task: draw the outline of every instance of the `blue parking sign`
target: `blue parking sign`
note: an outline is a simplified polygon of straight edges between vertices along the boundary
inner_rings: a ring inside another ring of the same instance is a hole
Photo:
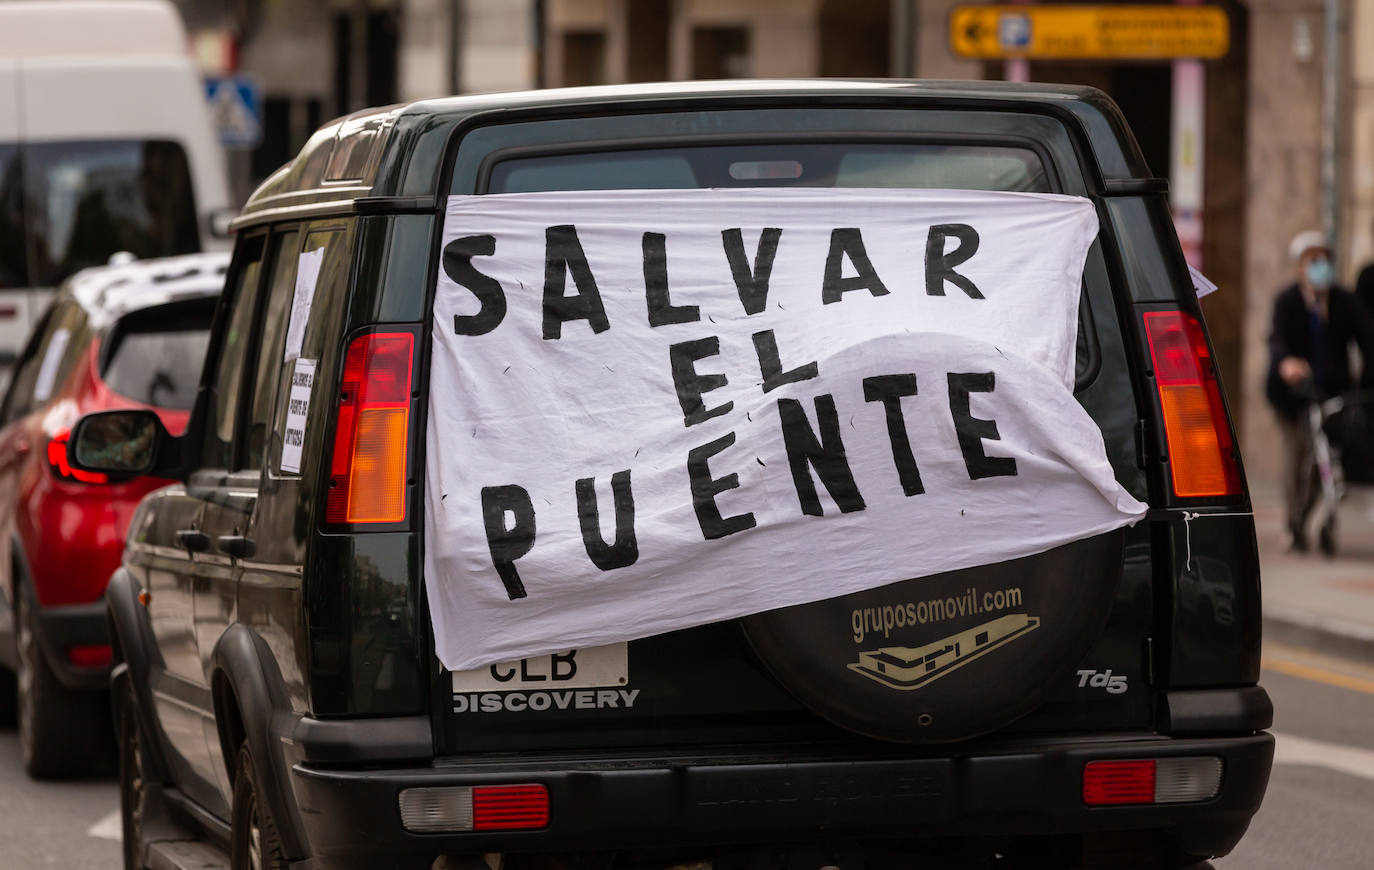
[[[248,149],[256,148],[262,139],[261,104],[257,87],[246,78],[233,76],[206,77],[205,86],[213,124],[218,132],[221,143],[226,147]]]

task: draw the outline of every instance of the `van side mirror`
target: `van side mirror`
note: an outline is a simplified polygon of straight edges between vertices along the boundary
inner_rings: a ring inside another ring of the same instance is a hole
[[[117,410],[90,414],[78,419],[67,445],[67,458],[71,467],[82,471],[102,473],[124,478],[145,475],[173,478],[179,474],[180,440],[169,434],[156,414],[147,410]]]
[[[230,239],[232,235],[231,226],[232,222],[239,214],[239,210],[229,207],[213,209],[207,216],[206,220],[208,233],[212,239],[223,240]]]

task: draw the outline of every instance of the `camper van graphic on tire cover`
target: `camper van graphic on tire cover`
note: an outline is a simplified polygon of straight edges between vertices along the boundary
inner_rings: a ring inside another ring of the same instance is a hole
[[[984,655],[1025,635],[1039,627],[1039,618],[1021,614],[1008,614],[916,648],[896,646],[861,652],[859,661],[848,665],[849,669],[896,690],[910,691],[932,682]]]

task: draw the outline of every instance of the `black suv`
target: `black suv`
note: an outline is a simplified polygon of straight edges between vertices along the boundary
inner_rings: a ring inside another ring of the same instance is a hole
[[[113,412],[83,418],[67,451],[73,468],[179,479],[143,501],[107,594],[115,651],[126,866],[197,866],[231,852],[233,867],[645,867],[1180,866],[1231,851],[1261,803],[1273,756],[1270,701],[1261,687],[1259,567],[1248,493],[1194,292],[1170,219],[1164,181],[1151,176],[1117,108],[1097,90],[1039,85],[827,81],[644,86],[463,97],[359,113],[326,126],[246,204],[195,410],[185,436],[170,438],[149,413]],[[1062,193],[1089,199],[1101,225],[1084,267],[1074,396],[1100,428],[1117,481],[1150,510],[1140,523],[1030,557],[628,642],[628,681],[614,689],[551,690],[575,671],[578,651],[453,675],[436,658],[423,571],[429,364],[446,197],[524,191],[763,186],[971,188]],[[944,603],[988,589],[1055,617],[1003,655],[971,660],[953,677],[897,693],[872,676],[891,664],[911,685],[980,620],[954,619],[904,634],[904,655],[847,669],[859,630],[903,602]],[[358,435],[370,402],[394,409],[387,437]],[[738,162],[789,165],[780,173],[732,173]],[[347,496],[365,477],[372,497]]]

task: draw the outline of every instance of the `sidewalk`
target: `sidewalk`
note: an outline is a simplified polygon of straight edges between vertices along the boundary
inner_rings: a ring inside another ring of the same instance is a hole
[[[1350,657],[1374,664],[1374,491],[1352,489],[1342,503],[1339,516],[1336,558],[1327,558],[1315,551],[1316,534],[1311,541],[1314,551],[1299,554],[1287,552],[1280,492],[1261,485],[1252,490],[1260,556],[1265,642],[1303,647],[1327,654]]]

